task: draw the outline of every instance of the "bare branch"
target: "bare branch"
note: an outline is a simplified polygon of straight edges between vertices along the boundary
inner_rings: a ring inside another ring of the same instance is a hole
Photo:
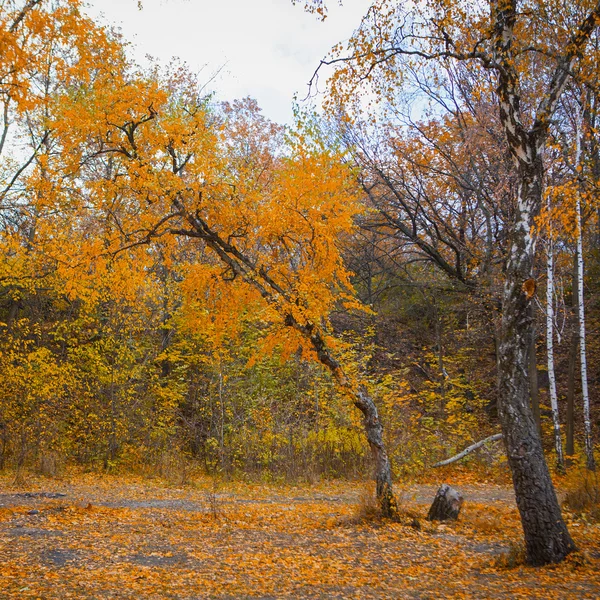
[[[458,454],[450,458],[432,465],[433,469],[434,468],[445,466],[451,464],[460,460],[472,452],[478,449],[488,443],[494,442],[502,439],[503,435],[504,434],[500,433],[488,437],[468,447]]]

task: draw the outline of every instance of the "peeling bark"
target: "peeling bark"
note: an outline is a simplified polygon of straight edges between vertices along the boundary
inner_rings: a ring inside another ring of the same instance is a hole
[[[561,561],[576,548],[563,520],[560,508],[544,456],[541,442],[529,403],[529,382],[528,371],[530,344],[533,322],[529,305],[532,299],[522,285],[533,277],[534,247],[530,233],[534,218],[541,207],[543,166],[540,158],[528,169],[521,168],[521,184],[518,191],[517,206],[508,261],[506,267],[506,277],[503,295],[503,310],[499,356],[499,414],[514,485],[516,498],[525,536],[527,559],[530,564],[539,565]]]

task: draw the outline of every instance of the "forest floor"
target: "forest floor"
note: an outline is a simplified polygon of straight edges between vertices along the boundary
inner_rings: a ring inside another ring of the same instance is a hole
[[[478,599],[509,598],[596,599],[600,597],[600,526],[566,514],[570,529],[581,551],[559,565],[533,569],[522,564],[520,526],[510,487],[486,483],[456,485],[466,501],[457,523],[434,524],[424,520],[437,486],[414,484],[399,491],[403,521],[397,524],[369,518],[371,508],[364,484],[332,482],[302,486],[229,483],[217,484],[206,478],[178,488],[157,480],[89,474],[58,479],[32,478],[16,488],[8,478],[0,478],[0,598],[80,599],[311,598],[469,598]]]

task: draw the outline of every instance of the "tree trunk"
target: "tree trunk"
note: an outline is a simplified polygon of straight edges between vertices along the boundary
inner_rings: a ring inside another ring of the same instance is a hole
[[[519,169],[520,181],[511,241],[506,268],[506,277],[503,294],[503,306],[499,360],[499,415],[525,538],[527,559],[531,565],[541,565],[561,561],[576,548],[563,521],[560,508],[544,457],[541,442],[529,403],[529,381],[528,372],[533,324],[529,305],[535,292],[533,273],[534,244],[531,234],[533,220],[541,207],[543,167],[539,156],[533,160],[528,168],[522,164]]]
[[[502,433],[498,434],[495,434],[484,439],[469,446],[462,451],[452,457],[442,461],[440,461],[432,465],[432,468],[435,468],[445,466],[451,464],[460,460],[472,452],[480,448],[486,444],[492,442],[502,439]]]
[[[13,325],[17,319],[19,310],[21,307],[21,301],[12,299],[8,312],[7,323],[7,329],[8,333],[12,333]]]
[[[438,490],[428,513],[427,519],[431,521],[457,520],[463,503],[463,496],[458,492],[447,484],[443,484]]]
[[[443,418],[446,408],[446,387],[445,380],[447,375],[444,364],[444,358],[442,340],[442,321],[439,312],[436,300],[434,298],[433,306],[434,304],[435,322],[435,331],[438,354],[438,366],[440,382],[440,414]]]
[[[575,329],[572,334],[571,345],[569,352],[568,375],[566,423],[566,456],[572,456],[575,454],[574,442],[575,416],[575,386],[576,364],[578,345],[578,335]]]
[[[550,229],[547,244],[547,259],[546,322],[547,362],[549,382],[549,391],[553,420],[554,438],[556,454],[556,468],[558,472],[563,473],[565,468],[564,463],[561,434],[557,394],[554,361],[554,349],[553,345],[554,337],[554,276],[553,253],[552,232]]]
[[[587,366],[584,299],[584,272],[581,206],[581,195],[578,190],[576,197],[576,228],[577,260],[577,295],[579,332],[580,367],[584,421],[584,444],[586,456],[586,465],[588,470],[595,471],[595,463],[591,428],[590,405],[587,375]],[[581,165],[583,128],[582,119],[579,119],[577,136],[576,165],[578,169]]]
[[[361,390],[356,394],[355,405],[363,414],[363,422],[368,442],[371,450],[375,465],[376,494],[384,517],[392,518],[397,515],[397,505],[392,486],[391,468],[383,438],[383,427],[375,404],[365,390]]]
[[[537,367],[537,347],[536,343],[537,335],[535,324],[535,313],[533,304],[530,303],[530,308],[532,323],[532,330],[530,339],[529,360],[528,366],[529,370],[529,378],[530,402],[534,420],[536,425],[541,438],[541,421],[539,397],[539,387]]]
[[[581,234],[579,231],[577,243],[578,271],[578,305],[579,327],[579,343],[580,367],[584,421],[584,444],[586,456],[586,465],[588,470],[595,471],[595,464],[591,426],[590,404],[587,374],[587,359],[585,329],[585,320],[583,290],[583,270],[582,245]],[[579,227],[580,229],[579,198],[577,204]]]
[[[569,353],[567,393],[566,437],[566,456],[573,456],[575,453],[574,441],[575,419],[575,388],[576,366],[578,350],[579,333],[578,326],[579,319],[578,312],[577,254],[576,251],[573,257],[572,290],[572,313],[575,321],[572,326],[571,343]]]

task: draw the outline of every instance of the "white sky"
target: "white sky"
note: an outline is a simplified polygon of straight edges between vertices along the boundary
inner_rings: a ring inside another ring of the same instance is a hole
[[[303,99],[307,92],[307,84],[315,69],[333,45],[349,37],[370,5],[370,0],[343,0],[343,6],[338,6],[337,0],[329,0],[329,17],[323,22],[304,12],[301,6],[292,6],[291,0],[143,0],[143,11],[138,10],[136,0],[88,0],[90,15],[121,27],[124,38],[135,45],[134,56],[141,63],[149,54],[165,63],[175,56],[187,63],[193,71],[203,70],[199,80],[207,81],[220,67],[224,67],[219,76],[210,86],[221,100],[251,96],[256,98],[265,115],[276,122],[291,122],[293,96]]]

